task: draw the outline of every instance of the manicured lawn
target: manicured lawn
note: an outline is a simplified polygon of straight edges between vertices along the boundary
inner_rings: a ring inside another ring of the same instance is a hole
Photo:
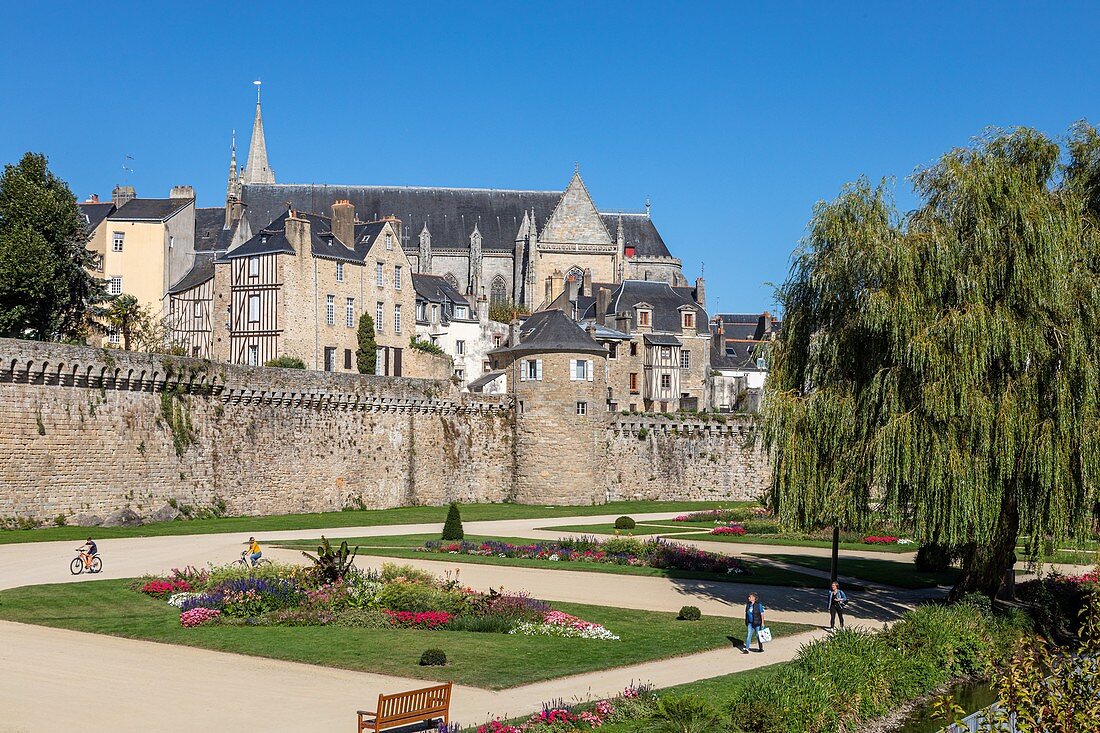
[[[667,535],[683,533],[698,533],[698,528],[677,526],[666,523],[638,523],[633,530],[617,530],[612,522],[605,524],[575,525],[555,526],[539,528],[543,531],[559,532],[565,535],[611,535],[620,534],[624,536],[640,536]]]
[[[434,523],[442,524],[446,516],[446,507],[430,506],[416,506],[376,510],[362,510],[304,514],[292,514],[263,517],[231,517],[157,523],[131,528],[106,528],[54,527],[25,530],[0,530],[0,544],[82,539],[92,534],[98,539],[236,532],[251,534],[262,532],[335,527],[360,527],[399,524]],[[461,507],[463,521],[478,521],[661,512],[676,512],[710,508],[714,502],[682,502],[627,501],[585,506],[549,506],[509,504],[468,504]]]
[[[707,573],[589,562],[552,562],[548,560],[426,552],[415,550],[429,540],[439,540],[438,535],[419,534],[383,537],[329,538],[334,545],[346,539],[350,546],[360,546],[359,554],[402,559],[410,559],[458,563],[481,564],[531,568],[554,571],[559,570],[688,579],[696,579],[738,583],[800,587],[818,587],[822,580],[792,570],[762,566],[751,567],[751,572],[733,575]],[[480,542],[488,539],[520,545],[535,544],[539,541],[530,538],[467,536],[467,541]],[[271,542],[272,546],[311,551],[316,551],[317,542],[309,540]]]
[[[941,585],[952,585],[957,580],[960,571],[955,567],[943,572],[922,572],[917,570],[913,563],[900,560],[853,558],[840,557],[838,571],[840,575],[853,577],[872,582],[910,589],[926,588]],[[825,571],[830,570],[830,558],[805,555],[787,554],[769,554],[765,557],[781,562],[790,563]],[[761,557],[765,555],[751,553]]]
[[[105,580],[81,583],[32,586],[0,592],[0,619],[342,668],[423,679],[448,680],[481,687],[504,688],[530,682],[729,646],[726,636],[740,634],[740,624],[728,618],[705,618],[698,622],[675,621],[675,612],[659,613],[555,602],[555,608],[604,625],[623,638],[618,642],[469,632],[355,629],[338,627],[231,627],[207,626],[190,629],[180,627],[178,611],[165,603],[129,590],[127,580]],[[450,662],[446,668],[425,668],[417,665],[421,652],[428,647],[444,649]],[[786,635],[810,629],[804,625],[771,623],[773,635]]]

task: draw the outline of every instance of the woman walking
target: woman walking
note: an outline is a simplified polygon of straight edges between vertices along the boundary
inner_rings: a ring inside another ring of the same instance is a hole
[[[764,625],[764,621],[763,617],[764,609],[763,605],[759,601],[756,593],[749,593],[745,616],[747,631],[744,645],[741,650],[744,655],[749,653],[753,635],[755,634],[759,648],[758,652],[764,652],[763,641],[760,635],[760,632]]]
[[[839,584],[836,581],[832,582],[829,597],[828,607],[830,615],[830,622],[828,630],[834,630],[836,620],[839,616],[840,628],[843,629],[845,625],[844,614],[844,609],[848,600],[846,594],[839,588]]]

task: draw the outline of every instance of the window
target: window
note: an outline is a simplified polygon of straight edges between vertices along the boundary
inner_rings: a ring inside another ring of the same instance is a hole
[[[465,306],[455,306],[455,317],[460,319],[464,319],[468,318],[468,308]]]
[[[355,313],[354,298],[346,298],[346,326],[349,328],[355,328]]]
[[[394,309],[394,330],[396,334],[400,334],[402,330],[401,315],[401,304],[395,304]]]
[[[416,318],[419,322],[425,320],[425,304],[422,302],[418,302],[416,305]]]
[[[629,389],[631,393],[638,393],[638,373],[629,373]]]
[[[248,297],[248,323],[258,323],[260,319],[260,294],[250,294]]]
[[[108,333],[108,343],[113,345],[117,345],[121,343],[121,332],[117,329],[110,329]]]
[[[351,349],[344,349],[344,369],[352,369],[352,357],[353,353]]]
[[[335,354],[336,350],[335,347],[324,347],[324,367],[325,371],[335,371]]]
[[[248,272],[248,277],[254,278],[259,276],[259,266],[260,262],[259,257],[249,257],[247,262]]]
[[[193,304],[193,317],[197,320],[202,318],[203,313],[203,309],[201,301],[195,301]]]
[[[376,284],[379,288],[384,286],[384,266],[382,262],[376,262]]]
[[[465,340],[456,340],[455,345],[455,351],[456,355],[465,355]]]
[[[249,345],[247,348],[247,364],[251,366],[258,366],[259,360],[258,345]]]
[[[94,259],[95,263],[95,269],[99,272],[103,272],[104,262],[104,255],[100,254],[97,254]]]
[[[345,265],[341,262],[336,262],[336,282],[344,282],[344,269]]]
[[[612,341],[607,343],[606,346],[608,354],[608,359],[615,359],[617,356],[617,342]]]
[[[647,310],[638,310],[638,325],[641,327],[646,327],[650,326],[650,317],[651,313]]]
[[[192,347],[192,357],[199,358],[201,354],[200,346],[196,345]]]
[[[570,366],[571,372],[570,377],[572,381],[592,381],[592,376],[591,361],[578,359],[576,360],[570,360]]]
[[[454,370],[454,375],[457,379],[462,380],[464,379],[464,370],[460,368]]]
[[[587,414],[587,402],[580,401],[576,403],[576,414],[582,416]]]
[[[637,356],[637,343],[631,341],[629,350],[630,356]]]
[[[523,400],[518,401],[518,413],[523,415],[525,406]]]
[[[113,232],[112,252],[123,252],[124,237],[124,233],[115,231],[117,232]]]
[[[521,366],[520,375],[521,381],[541,381],[542,377],[542,359],[530,359],[521,361]]]
[[[375,321],[375,331],[378,333],[382,333],[383,327],[384,303],[380,302],[376,302]]]
[[[661,359],[667,361],[671,359],[671,354],[672,352],[671,347],[663,346],[660,351],[660,355]]]
[[[173,235],[169,235],[168,245],[168,249],[171,250],[174,248],[174,237]]]
[[[394,285],[395,289],[400,290],[402,289],[402,267],[399,265],[394,265]]]
[[[684,311],[682,314],[682,325],[683,329],[689,329],[695,327],[695,313],[692,311]]]
[[[123,291],[122,288],[122,276],[116,276],[109,279],[108,290],[109,295],[121,295]]]
[[[487,373],[487,372],[491,371],[491,365],[490,361],[486,360],[484,361],[483,362],[483,373]]]
[[[680,353],[680,369],[690,369],[691,365],[691,355],[689,351],[682,349]]]
[[[490,302],[494,305],[504,305],[507,301],[507,285],[505,280],[502,276],[498,274],[491,283],[490,290]]]
[[[662,389],[671,389],[671,375],[667,374],[662,374],[660,380],[660,385]]]
[[[387,231],[385,239],[386,249],[391,252],[393,248],[393,237],[391,233]]]
[[[334,325],[335,296],[329,293],[326,297],[326,325]]]

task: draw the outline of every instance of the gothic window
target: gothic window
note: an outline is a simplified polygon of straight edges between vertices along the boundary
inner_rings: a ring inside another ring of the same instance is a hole
[[[458,279],[453,273],[447,272],[445,278],[449,284],[457,290],[458,288]]]
[[[498,274],[492,281],[490,289],[490,296],[491,304],[496,305],[505,304],[508,300],[507,289],[507,285],[503,277]]]
[[[583,269],[575,265],[568,270],[565,277],[566,281],[582,281],[584,273]]]

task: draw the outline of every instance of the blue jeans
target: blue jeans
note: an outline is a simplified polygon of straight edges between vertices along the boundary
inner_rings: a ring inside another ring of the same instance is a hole
[[[761,626],[748,625],[747,630],[744,648],[747,649],[750,647],[754,633],[756,635],[758,643],[762,646],[762,641],[760,640],[759,633]]]
[[[255,565],[257,560],[261,557],[262,553],[253,553],[249,556],[252,565]]]

